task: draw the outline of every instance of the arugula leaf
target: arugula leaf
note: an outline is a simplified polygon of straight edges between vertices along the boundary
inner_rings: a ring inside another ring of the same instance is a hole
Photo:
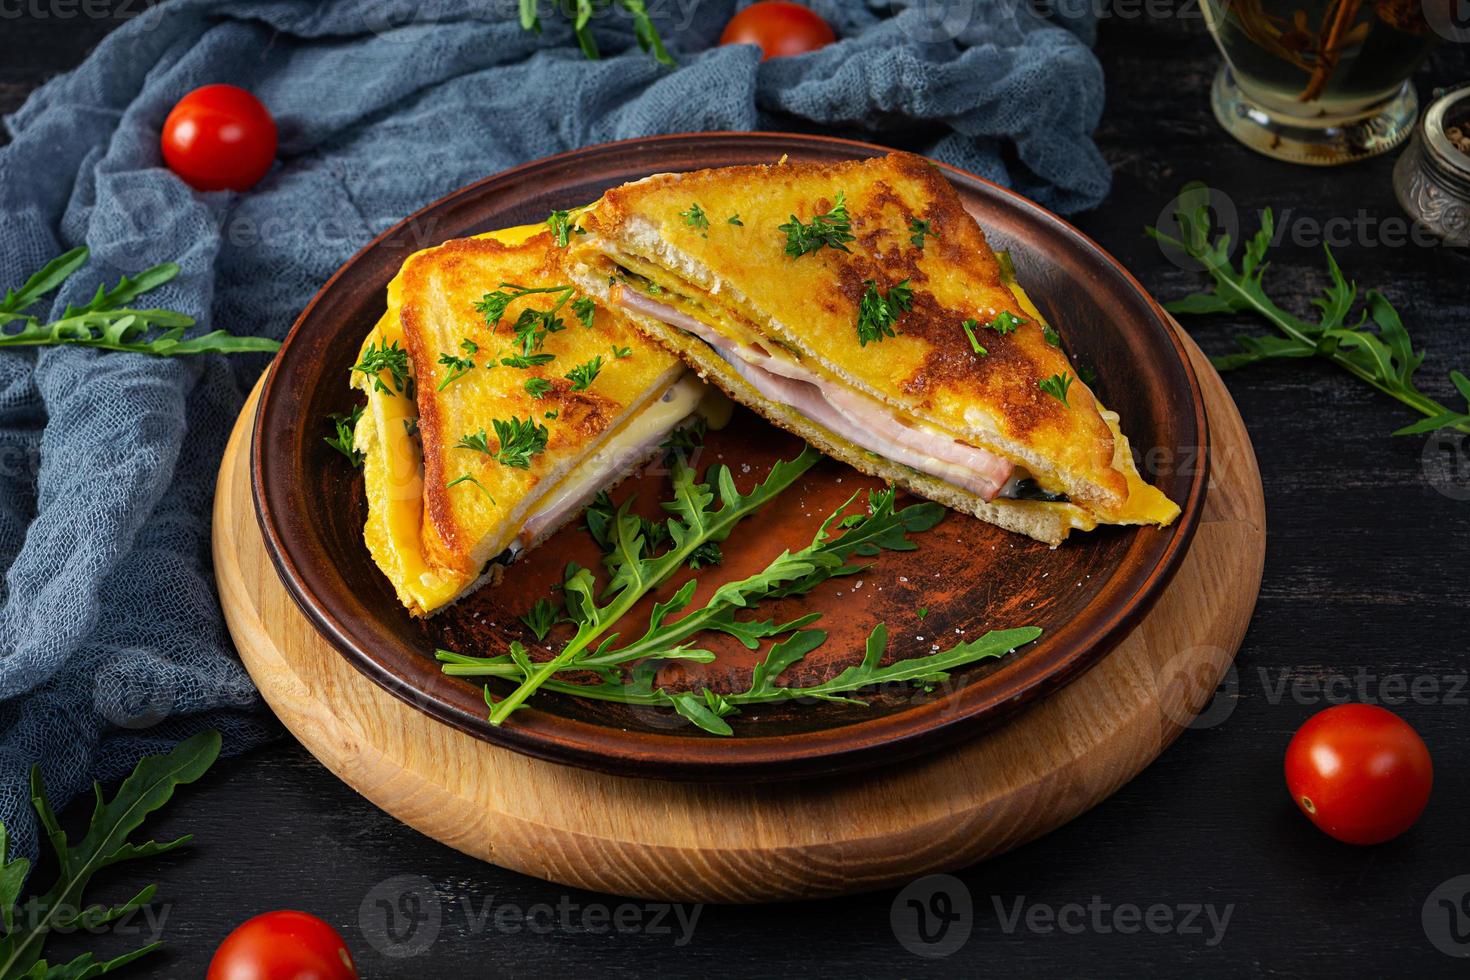
[[[808,224],[803,224],[794,213],[788,222],[777,227],[783,232],[788,236],[784,252],[793,259],[816,252],[825,247],[849,253],[846,243],[853,241],[855,237],[851,232],[851,219],[846,206],[844,192],[837,191],[834,206],[826,213],[813,216]]]
[[[91,301],[79,307],[68,305],[59,320],[45,321],[23,312],[59,287],[89,259],[89,249],[80,246],[50,261],[17,288],[9,288],[0,302],[0,347],[72,345],[161,356],[213,353],[276,352],[281,343],[269,338],[233,335],[221,329],[185,340],[182,333],[196,322],[188,315],[165,309],[133,309],[126,304],[175,278],[180,270],[176,264],[167,263],[152,267],[132,278],[123,276],[111,290],[100,284]]]
[[[723,466],[712,467],[708,475],[718,492],[696,482],[693,470],[678,460],[673,469],[674,500],[664,506],[674,515],[668,523],[672,546],[657,557],[645,555],[645,543],[637,518],[627,512],[627,502],[619,509],[614,522],[613,550],[608,557],[612,573],[602,606],[593,593],[595,584],[590,570],[570,567],[563,588],[567,613],[578,626],[576,634],[556,657],[535,667],[513,692],[493,706],[488,720],[499,726],[555,673],[571,664],[645,595],[679,569],[696,549],[707,542],[724,542],[739,521],[786,489],[821,457],[807,446],[795,460],[776,462],[767,478],[746,494],[739,493],[729,469]]]
[[[84,905],[81,895],[99,870],[124,861],[164,854],[190,841],[189,835],[163,844],[151,841],[139,844],[128,840],[148,816],[168,802],[177,786],[198,780],[217,758],[222,740],[218,732],[208,731],[184,740],[166,755],[144,757],[110,800],[105,800],[100,785],[94,784],[95,802],[88,829],[80,841],[70,842],[47,801],[38,765],[31,771],[31,796],[41,824],[56,855],[59,877],[48,891],[25,902],[29,921],[18,922],[14,913],[30,863],[22,858],[9,861],[4,827],[0,825],[0,905],[4,909],[3,936],[0,940],[0,979],[43,978],[78,980],[102,975],[150,953],[163,945],[157,941],[104,962],[85,952],[67,963],[53,965],[42,959],[43,946],[50,932],[80,928],[95,929],[128,915],[152,901],[157,889],[152,884],[124,903],[114,906]]]
[[[826,580],[863,571],[867,566],[848,562],[854,556],[872,557],[884,550],[905,551],[918,547],[907,535],[927,531],[939,523],[947,513],[941,505],[926,502],[895,510],[896,492],[891,488],[868,495],[868,512],[841,517],[858,495],[851,497],[822,523],[809,546],[795,553],[784,552],[758,573],[720,586],[700,609],[686,613],[698,584],[696,579],[686,582],[671,598],[654,604],[646,632],[636,640],[618,648],[613,637],[567,665],[564,669],[598,671],[650,659],[678,659],[708,661],[713,655],[685,643],[700,632],[719,632],[736,638],[749,649],[758,649],[760,640],[800,630],[819,619],[821,614],[809,614],[787,622],[736,619],[737,614],[763,600],[807,593]],[[512,660],[504,656],[479,658],[439,651],[445,672],[457,676],[496,676],[523,680]],[[625,524],[626,533],[636,533],[631,522],[643,520],[628,513],[629,502],[616,512],[604,492],[587,511],[588,528],[604,548],[610,547],[609,535],[615,522]],[[590,580],[579,566],[568,566],[566,582],[577,581],[579,593]],[[844,530],[835,540],[829,533],[834,526]]]
[[[325,443],[346,457],[354,467],[361,468],[365,461],[365,455],[355,448],[355,428],[363,413],[365,406],[357,405],[348,413],[330,413],[327,418],[335,427],[335,437],[324,437]]]
[[[670,693],[655,685],[659,660],[644,661],[626,679],[604,671],[598,684],[579,684],[553,679],[543,680],[541,689],[562,694],[628,704],[670,708],[711,734],[728,737],[734,733],[724,718],[739,713],[742,706],[808,699],[864,705],[863,701],[849,696],[870,687],[894,683],[929,685],[946,680],[952,670],[987,659],[1002,657],[1042,636],[1041,628],[1027,627],[991,631],[978,638],[928,655],[900,659],[886,666],[879,666],[888,643],[886,624],[878,624],[870,634],[862,661],[825,681],[805,686],[784,686],[779,683],[781,674],[827,640],[822,630],[800,630],[773,645],[753,669],[749,688],[742,692],[719,694],[709,690]],[[442,649],[437,654],[447,672],[462,675],[472,671],[482,676],[490,670],[476,669],[472,659]],[[508,656],[494,673],[508,677],[525,668]],[[530,665],[533,670],[546,665]]]
[[[657,62],[666,66],[674,66],[674,61],[665,48],[648,12],[645,0],[619,0],[619,5],[630,14],[633,21],[635,38],[641,50],[652,55]]]
[[[1324,247],[1330,283],[1313,302],[1320,314],[1315,322],[1300,318],[1277,305],[1265,292],[1266,255],[1274,235],[1274,217],[1269,207],[1261,213],[1259,230],[1246,241],[1239,268],[1231,260],[1229,235],[1212,238],[1213,226],[1208,203],[1208,188],[1192,182],[1180,193],[1177,214],[1181,237],[1177,238],[1150,227],[1145,233],[1178,249],[1196,261],[1214,280],[1210,289],[1164,304],[1170,312],[1182,314],[1250,314],[1263,318],[1280,333],[1237,337],[1240,352],[1210,359],[1221,372],[1270,360],[1321,357],[1426,417],[1422,420],[1399,428],[1394,435],[1422,434],[1446,427],[1470,434],[1470,384],[1461,371],[1450,371],[1450,380],[1466,403],[1466,412],[1454,410],[1419,390],[1414,377],[1426,355],[1414,349],[1408,333],[1392,304],[1378,290],[1367,291],[1358,319],[1350,320],[1359,288],[1344,276],[1329,246]]]

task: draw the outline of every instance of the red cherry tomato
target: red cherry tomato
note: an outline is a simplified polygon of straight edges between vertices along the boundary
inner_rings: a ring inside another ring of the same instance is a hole
[[[166,118],[161,135],[162,154],[169,168],[193,188],[203,191],[228,190],[244,191],[255,185],[269,170],[277,149],[277,128],[269,112],[259,100],[243,89],[228,84],[214,84],[195,89],[179,101]]]
[[[775,0],[762,0],[737,13],[728,23],[720,39],[720,44],[756,44],[763,49],[763,60],[800,54],[816,50],[834,42],[836,38],[830,26],[810,9],[800,4]]]
[[[1356,703],[1331,707],[1310,718],[1295,734],[1285,754],[1285,777],[1293,799],[1313,823],[1334,838],[1352,844],[1377,844],[1397,837],[1414,824],[1427,804],[1433,781],[1433,768],[1428,750],[1417,732],[1396,714],[1381,707]]]
[[[357,969],[340,935],[329,925],[317,917],[298,911],[282,910],[259,915],[246,921],[227,936],[217,949],[207,972],[207,980],[358,980]]]

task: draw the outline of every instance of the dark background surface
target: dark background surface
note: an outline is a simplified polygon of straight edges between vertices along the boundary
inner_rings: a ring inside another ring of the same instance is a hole
[[[1217,723],[1187,733],[1146,772],[1094,811],[1038,842],[958,875],[974,902],[974,930],[963,947],[942,959],[920,958],[899,945],[889,920],[896,892],[788,906],[703,908],[687,943],[672,914],[658,923],[642,903],[569,890],[478,863],[401,825],[344,786],[290,739],[216,767],[198,786],[186,789],[150,828],[159,839],[192,832],[196,842],[179,854],[101,879],[95,896],[117,901],[155,880],[168,948],[126,976],[200,977],[216,944],[243,918],[272,908],[311,910],[340,928],[366,976],[779,975],[822,973],[885,976],[1015,974],[1465,975],[1467,963],[1435,950],[1420,921],[1425,899],[1445,880],[1470,873],[1466,612],[1470,605],[1470,484],[1465,443],[1443,458],[1460,463],[1459,477],[1430,479],[1423,439],[1388,435],[1417,416],[1321,363],[1258,367],[1226,378],[1256,443],[1270,515],[1265,578],[1255,618],[1238,659],[1238,676],[1210,709]],[[1186,180],[1203,180],[1232,198],[1248,231],[1259,208],[1272,205],[1289,232],[1275,250],[1269,290],[1299,313],[1324,282],[1320,222],[1342,216],[1355,223],[1331,241],[1348,276],[1381,289],[1398,306],[1418,345],[1429,348],[1422,386],[1450,402],[1449,368],[1470,368],[1470,259],[1444,248],[1384,242],[1405,228],[1389,182],[1395,154],[1333,171],[1304,168],[1260,158],[1223,135],[1210,113],[1206,91],[1218,58],[1195,7],[1178,16],[1144,18],[1135,6],[1104,21],[1098,49],[1110,87],[1098,141],[1114,169],[1114,189],[1102,208],[1073,219],[1164,300],[1198,285],[1142,234]],[[1282,788],[1281,755],[1295,727],[1326,704],[1347,699],[1379,701],[1399,709],[1425,737],[1438,765],[1436,792],[1424,817],[1406,837],[1376,848],[1352,849],[1318,833],[1294,809]],[[0,111],[12,111],[44,79],[77,64],[117,18],[31,18],[17,3],[1,10]],[[421,956],[391,960],[363,930],[358,908],[399,889],[401,875],[423,876],[441,912],[437,938]],[[1470,79],[1470,48],[1445,44],[1415,78],[1424,103],[1434,87]],[[1113,928],[1114,908],[1168,906],[1173,928],[1124,934]],[[1223,352],[1242,323],[1188,322],[1206,351]],[[1018,904],[1061,912],[1069,928],[1039,929],[1007,922]],[[628,932],[580,930],[585,909],[623,907]],[[519,913],[541,902],[573,925],[540,932],[518,927]],[[1213,924],[1200,905],[1230,917],[1221,935]]]

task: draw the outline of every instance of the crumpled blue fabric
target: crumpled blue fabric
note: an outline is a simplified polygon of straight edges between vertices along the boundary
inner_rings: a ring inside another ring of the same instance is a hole
[[[543,2],[541,35],[521,31],[508,0],[341,0],[337,2],[169,0],[114,31],[78,69],[49,82],[6,122],[12,142],[0,150],[0,286],[17,285],[42,263],[76,245],[90,245],[92,260],[56,297],[52,313],[122,274],[174,260],[183,272],[148,302],[189,313],[205,327],[282,337],[304,304],[341,263],[383,229],[441,195],[515,163],[601,141],[690,130],[802,129],[850,134],[927,153],[1017,189],[1055,210],[1095,206],[1109,189],[1109,170],[1088,136],[1102,112],[1103,84],[1086,16],[1061,26],[1036,15],[1029,0],[812,0],[842,41],[815,54],[761,63],[752,46],[716,47],[721,28],[740,4],[729,0],[649,0],[677,68],[663,68],[637,49],[629,17],[618,8],[600,10],[593,24],[605,59],[590,63],[577,51],[565,19]],[[214,591],[208,542],[213,481],[226,436],[245,395],[266,364],[263,355],[168,360],[74,348],[0,350],[0,816],[18,852],[37,852],[26,774],[38,762],[55,805],[204,727],[220,728],[235,752],[277,732],[231,647]],[[256,92],[279,121],[279,164],[256,189],[245,194],[193,192],[162,167],[157,133],[172,104],[197,85],[235,83]]]

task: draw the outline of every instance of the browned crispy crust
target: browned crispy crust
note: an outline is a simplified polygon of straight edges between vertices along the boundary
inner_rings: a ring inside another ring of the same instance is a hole
[[[552,363],[523,370],[504,366],[485,369],[501,353],[512,353],[510,324],[522,308],[549,309],[556,300],[551,293],[518,299],[493,332],[474,304],[505,281],[533,287],[571,283],[564,267],[564,250],[553,246],[548,232],[514,245],[491,239],[459,239],[416,255],[406,262],[398,283],[399,317],[414,376],[423,462],[424,548],[431,563],[475,576],[485,556],[474,554],[487,532],[544,479],[557,479],[594,442],[649,396],[650,389],[671,382],[677,361],[647,340],[620,314],[599,303],[592,329],[585,329],[567,306],[560,312],[568,327],[546,339],[543,351],[557,355]],[[491,452],[499,448],[490,422],[511,417],[530,418],[548,429],[547,448],[525,469],[507,468],[485,455],[454,447],[463,436],[485,428]],[[477,368],[442,391],[437,390],[446,368],[437,362],[442,351],[456,352],[461,337],[478,342]],[[603,368],[589,389],[575,392],[564,373],[593,356],[603,356]],[[447,485],[462,473],[474,476],[496,502],[492,505],[478,488]],[[538,400],[523,389],[525,380],[543,378],[551,389]],[[610,357],[610,345],[629,347],[633,353],[623,360]],[[548,410],[558,413],[554,421],[543,418]]]
[[[1029,321],[1009,335],[978,329],[986,356],[975,354],[960,324],[970,318],[986,324],[1002,311],[1025,318],[981,229],[934,165],[912,154],[896,153],[867,161],[739,167],[661,175],[611,190],[583,221],[590,235],[574,247],[573,262],[587,252],[632,254],[666,268],[674,256],[691,267],[670,271],[670,282],[689,278],[695,290],[714,290],[700,275],[719,280],[719,302],[740,306],[750,324],[799,351],[799,359],[884,400],[899,412],[953,432],[958,438],[1016,460],[1078,500],[1106,513],[1127,499],[1127,478],[1113,467],[1113,435],[1062,350],[1047,343],[1040,324]],[[804,222],[833,208],[837,192],[843,190],[855,237],[848,253],[828,248],[794,259],[785,254],[786,235],[777,228],[794,215]],[[897,337],[861,346],[856,335],[859,305],[871,283],[884,295],[905,280],[913,292],[913,306],[896,322]],[[1038,381],[1064,372],[1073,379],[1065,405],[1038,387]],[[708,229],[695,228],[680,214],[697,202],[710,218]],[[927,221],[932,231],[920,249],[911,240],[911,221]],[[649,243],[655,237],[668,252],[654,256]],[[738,212],[744,225],[728,225],[726,216]]]

